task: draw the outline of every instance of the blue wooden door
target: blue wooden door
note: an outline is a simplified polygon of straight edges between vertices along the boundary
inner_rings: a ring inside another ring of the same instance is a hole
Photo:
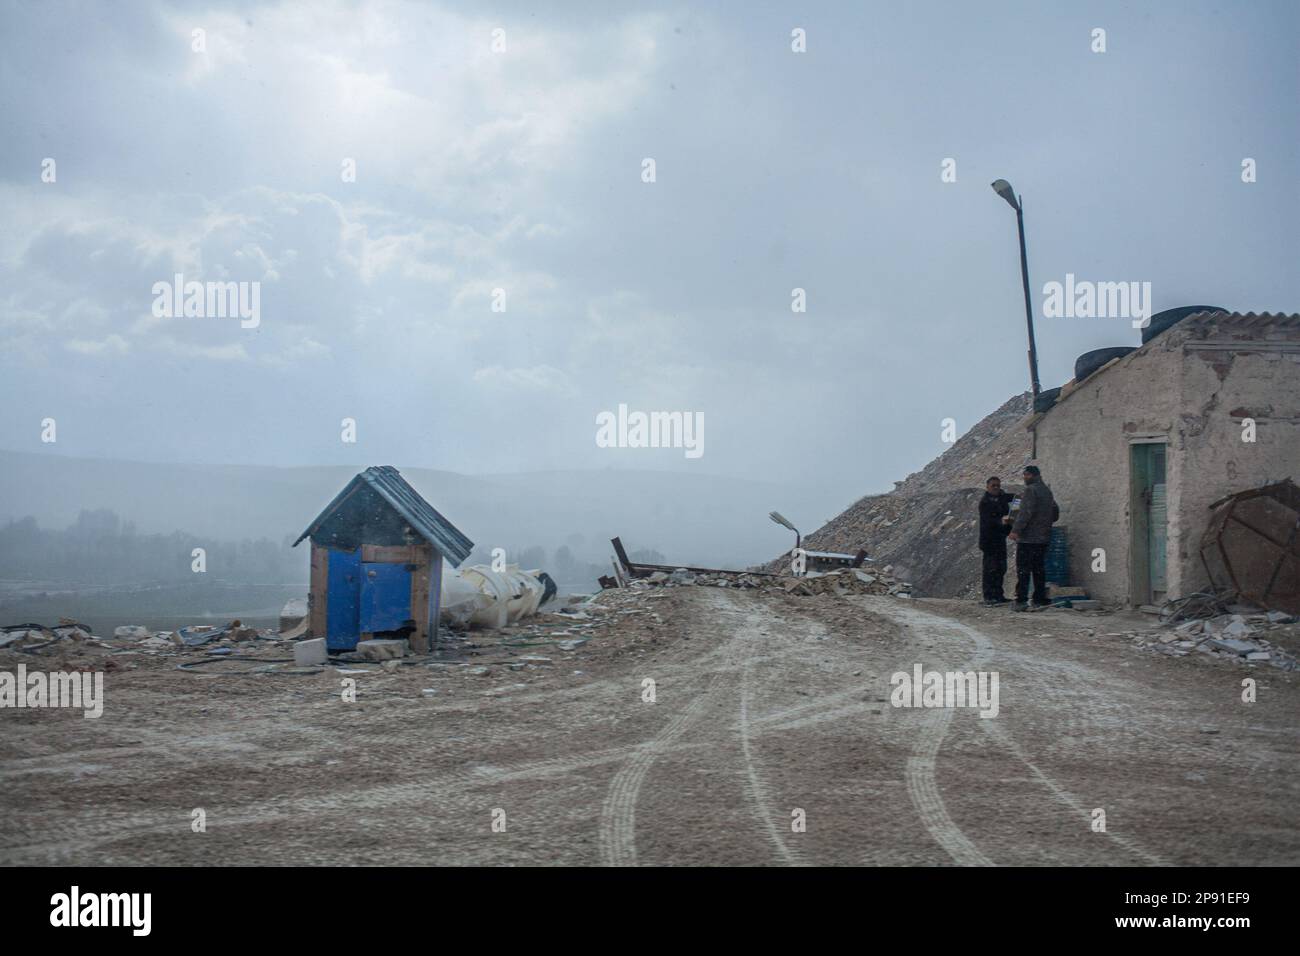
[[[326,636],[327,648],[331,650],[353,650],[359,639],[359,601],[361,585],[361,571],[360,550],[350,551],[330,549],[328,553],[327,616]]]
[[[395,630],[401,628],[412,618],[411,603],[411,572],[405,564],[381,563],[362,563],[359,631],[366,633]]]

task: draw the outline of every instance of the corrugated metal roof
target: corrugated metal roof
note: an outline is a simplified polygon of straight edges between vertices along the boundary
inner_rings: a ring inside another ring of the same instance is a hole
[[[360,483],[364,482],[391,506],[422,537],[456,567],[468,557],[474,546],[471,541],[417,493],[393,466],[372,466],[356,476],[317,517],[310,527],[294,542],[295,546],[310,535],[329,517],[336,511]]]
[[[1183,324],[1200,326],[1210,324],[1240,326],[1254,330],[1266,327],[1285,329],[1300,327],[1300,314],[1270,313],[1218,313],[1208,312],[1194,314],[1183,320]]]

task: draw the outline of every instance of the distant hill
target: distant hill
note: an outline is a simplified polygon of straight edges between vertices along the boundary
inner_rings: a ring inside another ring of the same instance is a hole
[[[653,547],[673,563],[745,567],[787,546],[788,533],[766,519],[774,509],[812,521],[841,509],[852,496],[845,486],[787,485],[689,472],[605,471],[560,471],[480,476],[413,468],[391,461],[429,502],[477,543],[475,561],[495,547],[518,549],[536,545],[552,550],[566,544],[576,557],[607,563],[610,537],[620,535],[630,550]],[[205,466],[72,458],[53,454],[0,451],[0,521],[34,516],[42,526],[60,528],[72,523],[81,509],[109,508],[144,534],[182,530],[219,540],[296,537],[359,469],[340,466],[284,468],[254,465]]]

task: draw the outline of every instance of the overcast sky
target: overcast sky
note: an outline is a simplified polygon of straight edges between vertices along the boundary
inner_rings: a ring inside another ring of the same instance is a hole
[[[0,406],[0,448],[160,461],[423,466],[472,473],[564,468],[672,468],[793,481],[808,470],[840,472],[863,493],[888,486],[942,451],[941,419],[954,417],[959,433],[1028,384],[1015,215],[988,187],[1004,176],[1024,195],[1034,301],[1050,280],[1151,281],[1156,308],[1203,302],[1241,310],[1300,311],[1300,81],[1294,57],[1300,19],[1295,2],[694,4],[536,3],[20,3],[0,2]],[[260,282],[260,322],[155,317],[153,285],[180,272],[188,279]],[[618,407],[703,413],[705,450],[597,448],[596,415]],[[1064,383],[1079,352],[1138,341],[1128,319],[1038,319],[1043,387]],[[357,420],[357,444],[340,441],[342,418]],[[57,420],[57,443],[41,443],[42,419]],[[791,312],[792,289],[806,289],[807,312]],[[1243,159],[1255,159],[1257,182],[1242,183]],[[806,53],[791,51],[793,29],[806,30]],[[941,181],[944,159],[956,160],[956,182]],[[1093,52],[1093,29],[1105,29],[1106,52]],[[55,159],[55,182],[41,180],[44,159]],[[493,289],[505,289],[505,312],[493,312]],[[644,159],[655,160],[655,182],[643,182]]]

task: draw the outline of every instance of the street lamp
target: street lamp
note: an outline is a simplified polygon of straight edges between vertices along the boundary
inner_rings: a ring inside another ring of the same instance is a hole
[[[801,536],[796,527],[787,519],[778,512],[773,511],[769,513],[769,517],[772,521],[789,529],[796,533],[796,542],[795,549],[797,550],[801,544]]]
[[[1040,392],[1032,308],[1028,273],[1023,214],[1023,197],[1017,197],[1010,183],[1002,178],[991,183],[992,188],[1016,211],[1019,235],[1021,267],[1029,343],[1028,358],[1031,376],[1032,395],[1036,399]]]

